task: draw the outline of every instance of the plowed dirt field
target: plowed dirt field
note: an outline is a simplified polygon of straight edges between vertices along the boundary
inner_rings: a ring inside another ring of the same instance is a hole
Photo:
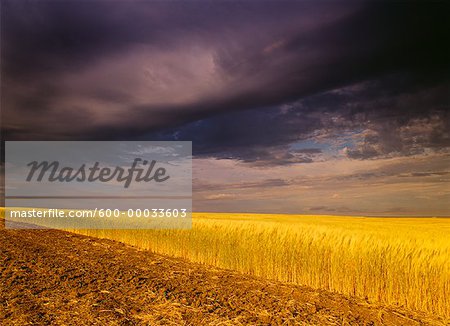
[[[0,232],[0,325],[318,325],[445,325],[442,319],[416,312],[409,312],[398,308],[373,305],[362,300],[300,286],[268,281],[230,271],[213,268],[151,253],[109,240],[102,240],[55,230],[2,230]]]

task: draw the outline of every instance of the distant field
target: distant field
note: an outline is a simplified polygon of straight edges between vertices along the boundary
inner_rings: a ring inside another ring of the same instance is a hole
[[[113,239],[156,252],[260,276],[334,291],[386,304],[398,305],[443,316],[450,316],[450,219],[440,218],[366,218],[360,217],[241,214],[195,213],[193,219],[193,230],[85,230],[76,232],[98,237]]]

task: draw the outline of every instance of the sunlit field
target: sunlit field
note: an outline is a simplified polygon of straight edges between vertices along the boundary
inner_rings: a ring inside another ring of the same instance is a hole
[[[93,236],[117,240],[158,253],[184,258],[193,261],[272,279],[320,288],[367,299],[372,302],[404,306],[408,308],[448,317],[450,312],[450,219],[440,218],[371,218],[343,216],[319,216],[240,214],[196,213],[193,218],[193,230],[85,230],[77,232]]]

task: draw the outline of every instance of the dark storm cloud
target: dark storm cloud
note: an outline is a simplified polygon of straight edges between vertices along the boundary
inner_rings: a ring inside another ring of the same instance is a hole
[[[360,159],[374,158],[395,153],[406,154],[429,148],[448,147],[448,70],[448,4],[421,2],[281,2],[157,2],[97,1],[93,2],[39,1],[2,1],[2,132],[6,139],[117,139],[156,138],[193,140],[196,154],[221,158],[235,158],[247,163],[274,165],[311,162],[321,154],[321,149],[294,149],[290,144],[319,135],[333,139],[342,131],[358,130],[353,147],[347,150],[348,157]],[[345,85],[362,85],[353,90]],[[404,127],[400,136],[393,132]],[[424,122],[428,129],[420,130]]]
[[[448,102],[448,87],[442,86],[422,85],[417,89],[418,84],[405,83],[403,75],[392,75],[384,78],[365,82],[308,97],[296,102],[279,107],[235,112],[197,121],[184,126],[146,135],[151,138],[170,140],[193,140],[194,155],[200,156],[235,159],[257,165],[286,165],[294,163],[309,163],[322,158],[323,149],[315,147],[310,141],[320,141],[326,148],[343,149],[345,155],[353,159],[373,159],[387,157],[421,154],[428,150],[438,151],[450,148],[450,106]],[[309,147],[297,148],[291,145],[303,142]],[[386,90],[385,85],[391,85]]]
[[[60,82],[61,76],[86,69],[90,70],[112,57],[126,55],[138,45],[145,45],[158,51],[165,50],[176,53],[194,47],[211,47],[217,68],[236,77],[247,70],[249,57],[260,55],[254,52],[270,43],[285,31],[298,15],[303,16],[312,10],[303,4],[287,3],[281,8],[275,2],[262,5],[238,3],[185,3],[96,1],[92,2],[73,2],[43,1],[39,2],[3,1],[2,6],[2,85],[4,116],[6,120],[3,126],[8,132],[7,138],[27,138],[31,135],[43,135],[39,138],[78,137],[108,138],[112,137],[127,138],[169,124],[175,124],[194,119],[197,115],[214,114],[215,110],[236,109],[255,101],[245,94],[233,94],[233,85],[226,85],[212,98],[200,96],[194,103],[165,103],[163,99],[156,104],[151,99],[138,104],[133,101],[133,89],[122,90],[106,83],[100,84],[88,80],[88,93],[70,85],[70,81]],[[109,103],[113,101],[121,105],[122,119],[118,122],[99,121],[92,128],[83,123],[73,130],[48,126],[44,133],[39,125],[46,119],[36,119],[30,111],[49,116],[60,110],[69,111],[93,109],[89,107],[76,107],[64,99],[69,95],[80,98],[95,98]],[[168,77],[179,78],[181,68],[176,71],[167,71]],[[308,19],[302,18],[300,25],[308,25]],[[120,78],[128,77],[122,73],[114,76]],[[151,50],[148,60],[153,59]],[[162,116],[157,112],[168,112]],[[278,21],[285,21],[284,25]]]
[[[408,156],[423,153],[428,150],[439,151],[450,148],[450,109],[449,88],[446,84],[430,88],[423,88],[419,91],[415,90],[409,90],[393,95],[387,95],[379,94],[378,100],[362,102],[359,110],[361,119],[365,122],[360,124],[360,132],[353,135],[354,146],[346,151],[349,158],[366,159],[403,155]]]
[[[316,148],[298,149],[289,149],[289,144],[309,135],[313,131],[322,127],[320,119],[316,116],[309,115],[305,113],[299,114],[293,110],[289,112],[283,113],[277,108],[267,108],[269,109],[250,110],[219,115],[208,119],[197,121],[180,128],[175,128],[149,135],[151,139],[192,140],[194,153],[198,156],[238,159],[247,163],[260,163],[266,165],[278,165],[294,163],[305,163],[312,162],[310,155],[320,154],[321,150]]]

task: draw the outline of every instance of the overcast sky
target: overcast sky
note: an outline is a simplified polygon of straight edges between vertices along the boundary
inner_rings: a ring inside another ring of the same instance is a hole
[[[40,1],[2,0],[1,17],[1,79],[2,138],[8,140],[192,140],[194,151],[194,210],[201,211],[277,212],[285,213],[398,215],[450,215],[450,70],[448,2],[380,1],[184,1]]]

